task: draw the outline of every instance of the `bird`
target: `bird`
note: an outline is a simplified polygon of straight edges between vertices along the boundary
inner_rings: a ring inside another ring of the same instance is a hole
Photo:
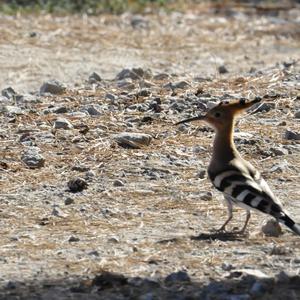
[[[214,187],[221,192],[222,192],[228,209],[228,217],[225,222],[217,231],[226,232],[226,227],[233,217],[233,204],[243,208],[247,211],[245,222],[239,233],[245,233],[248,224],[250,219],[252,210],[261,212],[271,216],[297,234],[300,235],[300,225],[293,220],[284,209],[280,201],[274,194],[267,183],[262,177],[259,171],[249,162],[244,159],[238,151],[234,143],[233,137],[236,117],[244,112],[256,103],[260,103],[262,99],[259,96],[251,100],[243,98],[230,101],[222,101],[218,104],[203,114],[177,122],[176,125],[194,121],[203,121],[213,128],[215,132],[212,154],[208,169],[208,176]]]

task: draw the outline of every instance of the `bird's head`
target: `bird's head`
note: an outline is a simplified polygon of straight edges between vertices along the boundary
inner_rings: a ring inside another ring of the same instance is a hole
[[[261,98],[258,97],[253,100],[247,100],[243,99],[232,101],[223,101],[214,107],[209,110],[206,114],[201,115],[191,118],[183,120],[177,123],[178,124],[194,121],[200,120],[204,121],[214,128],[218,130],[224,128],[228,125],[231,125],[235,117],[253,105],[260,102]]]

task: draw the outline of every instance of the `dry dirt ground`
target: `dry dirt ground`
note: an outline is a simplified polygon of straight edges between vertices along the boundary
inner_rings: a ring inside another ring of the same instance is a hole
[[[300,238],[285,228],[279,237],[267,237],[260,231],[266,216],[254,213],[246,235],[214,233],[227,216],[221,195],[211,187],[204,171],[209,161],[213,134],[205,125],[173,126],[176,121],[199,112],[223,99],[263,97],[266,104],[263,109],[240,120],[236,140],[238,148],[263,174],[294,219],[300,223],[299,158],[299,139],[285,135],[289,129],[299,137],[300,81],[300,8],[296,7],[281,11],[232,8],[217,12],[204,7],[190,12],[139,16],[132,15],[87,17],[21,16],[16,17],[0,16],[0,88],[13,87],[20,96],[2,97],[0,117],[0,299],[137,299],[141,300],[164,299],[300,299]],[[151,144],[136,149],[126,148],[116,143],[113,135],[122,132],[137,132],[151,134]],[[44,166],[34,169],[28,168],[22,160],[23,153],[34,146],[38,147],[45,160]],[[64,82],[68,88],[60,95],[39,95],[38,90],[44,81],[53,78]],[[69,179],[82,177],[88,185],[83,191],[71,192],[67,185]],[[138,78],[114,78],[123,68],[141,67]],[[238,208],[230,228],[241,227],[246,213]],[[53,129],[57,118],[65,118],[72,124],[71,129]],[[102,81],[87,82],[88,76],[94,70],[102,77]],[[219,66],[224,66],[229,73],[219,74]]]

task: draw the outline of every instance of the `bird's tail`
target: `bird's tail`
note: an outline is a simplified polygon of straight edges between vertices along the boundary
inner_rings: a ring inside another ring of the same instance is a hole
[[[277,219],[278,221],[286,226],[295,233],[299,235],[300,235],[300,225],[296,223],[285,213],[284,213],[279,217],[277,217]]]

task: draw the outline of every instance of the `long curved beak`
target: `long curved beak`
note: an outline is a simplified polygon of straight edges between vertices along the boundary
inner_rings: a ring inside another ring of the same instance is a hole
[[[201,115],[194,117],[180,121],[175,124],[176,125],[184,123],[187,123],[193,121],[199,120],[203,120],[205,119],[205,115]]]

